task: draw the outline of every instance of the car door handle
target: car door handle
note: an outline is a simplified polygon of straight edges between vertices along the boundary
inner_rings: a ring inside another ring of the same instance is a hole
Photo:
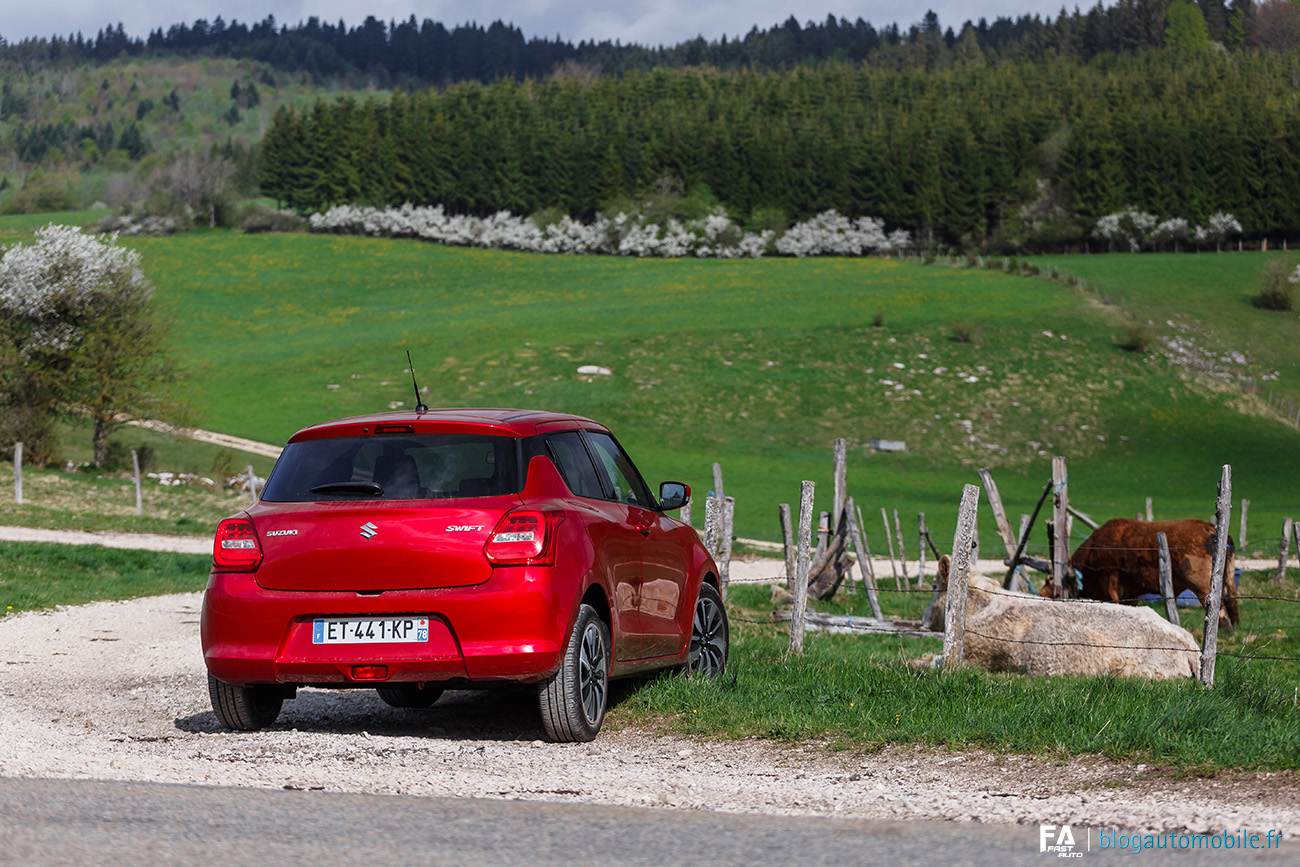
[[[648,538],[651,534],[652,530],[649,526],[641,526],[637,527],[637,531],[644,537]]]

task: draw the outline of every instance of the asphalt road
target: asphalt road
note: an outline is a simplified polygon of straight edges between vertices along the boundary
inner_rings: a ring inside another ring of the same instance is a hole
[[[945,823],[878,822],[549,804],[537,802],[442,799],[92,781],[0,778],[0,864],[44,865],[135,864],[222,865],[482,865],[788,865],[926,865],[1000,867],[1061,862],[1050,854],[1040,854],[1038,827]],[[1216,852],[1142,852],[1142,863],[1209,863],[1294,864],[1300,851],[1291,845],[1274,853]],[[1076,840],[1083,860],[1122,860],[1132,853],[1101,852],[1094,837],[1088,852],[1081,833]]]

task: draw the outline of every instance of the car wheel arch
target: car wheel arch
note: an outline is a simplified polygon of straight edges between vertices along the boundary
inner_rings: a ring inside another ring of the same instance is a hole
[[[577,605],[586,604],[592,607],[607,627],[613,628],[613,622],[612,611],[606,591],[603,585],[598,582],[592,582],[587,588]],[[574,617],[576,617],[576,605]]]

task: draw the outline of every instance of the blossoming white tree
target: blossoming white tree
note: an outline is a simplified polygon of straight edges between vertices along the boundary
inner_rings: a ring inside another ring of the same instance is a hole
[[[600,215],[588,225],[566,216],[543,227],[503,210],[487,218],[446,214],[442,206],[424,207],[407,204],[397,208],[337,206],[309,218],[311,231],[415,238],[447,244],[550,253],[599,254],[641,257],[760,257],[773,248],[780,254],[799,257],[822,255],[863,256],[910,249],[911,234],[900,228],[886,235],[883,221],[868,216],[852,220],[831,210],[790,228],[779,240],[773,231],[745,232],[721,208],[697,220],[668,219],[660,223],[641,215]]]
[[[175,377],[164,346],[165,327],[152,306],[152,289],[141,268],[138,253],[118,246],[116,235],[92,236],[68,226],[50,225],[38,231],[34,242],[10,247],[0,259],[0,426],[10,435],[39,443],[49,430],[49,418],[62,411],[88,414],[92,421],[95,463],[103,462],[110,431],[128,418],[157,409],[161,403],[160,386]]]

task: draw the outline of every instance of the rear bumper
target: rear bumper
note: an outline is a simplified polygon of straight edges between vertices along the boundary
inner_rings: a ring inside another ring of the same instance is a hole
[[[411,681],[528,682],[542,681],[558,670],[580,587],[555,567],[510,567],[495,570],[487,582],[472,587],[398,591],[364,596],[349,592],[271,591],[258,586],[252,573],[212,572],[204,598],[201,622],[202,647],[208,672],[222,681],[238,685],[257,683],[364,685]],[[357,617],[412,615],[429,618],[428,642],[404,644],[313,644],[312,620],[322,617]],[[354,678],[353,666],[387,666],[385,678]]]

